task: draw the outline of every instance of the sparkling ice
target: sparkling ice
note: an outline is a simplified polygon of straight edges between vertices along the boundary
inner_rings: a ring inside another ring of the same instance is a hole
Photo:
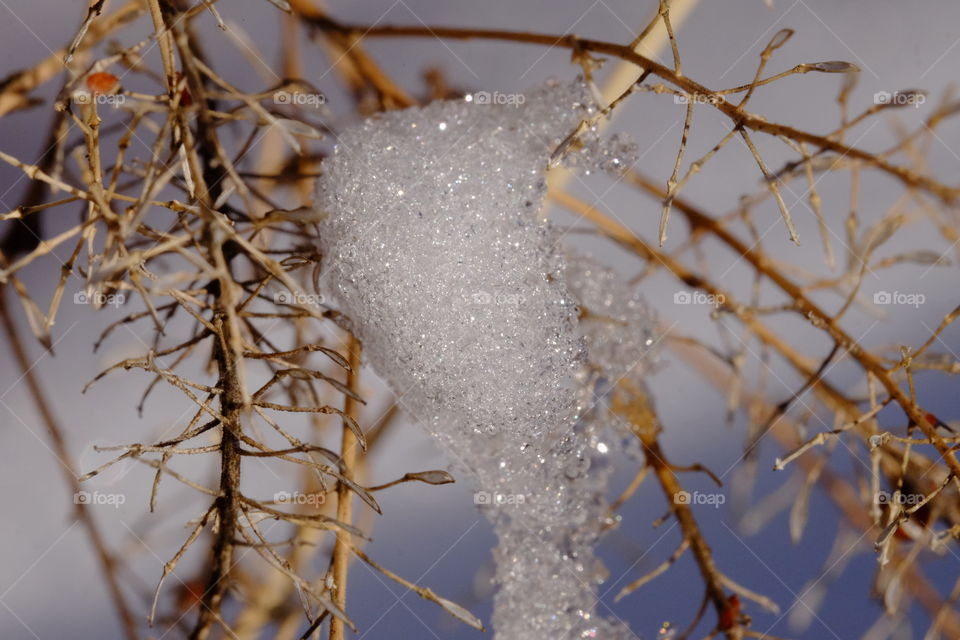
[[[612,271],[582,258],[565,259],[554,230],[538,217],[545,196],[548,159],[580,122],[597,114],[585,84],[569,84],[549,83],[518,100],[492,104],[467,98],[381,114],[341,133],[334,155],[324,162],[316,205],[326,214],[319,227],[326,290],[363,345],[366,362],[391,385],[402,407],[423,424],[475,483],[475,500],[493,522],[498,536],[494,626],[498,640],[615,639],[635,637],[623,626],[597,615],[594,589],[606,575],[593,550],[608,514],[605,499],[609,440],[602,420],[594,419],[601,381],[641,373],[652,324],[643,305],[616,282]],[[631,147],[615,138],[603,144],[590,128],[566,151],[565,163],[585,171],[628,166]],[[581,303],[597,308],[580,321]]]

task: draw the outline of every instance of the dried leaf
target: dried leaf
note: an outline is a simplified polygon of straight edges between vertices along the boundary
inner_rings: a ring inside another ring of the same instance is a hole
[[[348,427],[353,433],[357,439],[361,447],[365,451],[367,448],[367,442],[364,433],[354,418],[347,414],[338,411],[337,413],[341,416]]]
[[[370,492],[352,480],[341,474],[335,472],[335,477],[349,487],[353,491],[370,507],[379,514],[382,514],[382,510],[379,505]]]
[[[446,471],[442,470],[429,470],[420,472],[408,473],[404,476],[404,480],[419,481],[433,485],[441,485],[455,482],[454,477]]]
[[[769,42],[764,51],[766,53],[771,53],[785,44],[794,34],[794,30],[786,28],[777,32]]]
[[[347,359],[336,351],[332,349],[318,345],[310,345],[310,351],[317,351],[322,353],[328,357],[341,367],[349,371],[353,370],[352,369]]]
[[[451,601],[434,594],[433,597],[435,602],[441,606],[446,611],[456,618],[476,629],[482,631],[484,630],[481,620],[463,607]]]
[[[844,61],[823,61],[825,62],[811,63],[801,65],[805,70],[809,70],[828,73],[846,73],[851,72],[855,73],[860,71],[859,67],[852,63]]]

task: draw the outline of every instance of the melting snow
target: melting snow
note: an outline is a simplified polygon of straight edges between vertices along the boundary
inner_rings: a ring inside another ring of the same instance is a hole
[[[335,305],[350,319],[351,328],[363,343],[366,361],[389,383],[404,407],[427,428],[475,483],[477,502],[493,521],[498,537],[494,626],[498,640],[634,637],[624,626],[597,616],[594,590],[606,573],[592,552],[606,519],[607,454],[615,442],[593,405],[602,402],[602,386],[625,375],[642,376],[653,324],[641,300],[608,269],[583,257],[564,258],[555,230],[537,217],[546,194],[545,172],[552,153],[580,123],[597,113],[585,84],[550,83],[515,101],[448,101],[379,115],[341,133],[335,154],[324,162],[316,205],[327,213],[319,229],[325,279]],[[625,167],[632,149],[617,139],[602,143],[588,130],[583,145],[574,145],[564,161],[583,170]]]

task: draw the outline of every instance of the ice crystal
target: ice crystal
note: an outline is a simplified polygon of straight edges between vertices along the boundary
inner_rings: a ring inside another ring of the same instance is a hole
[[[325,214],[319,228],[326,290],[362,342],[366,361],[390,384],[401,405],[423,423],[476,485],[475,500],[493,521],[498,537],[494,627],[499,640],[633,637],[624,627],[597,616],[594,589],[605,573],[592,551],[604,523],[608,446],[589,407],[597,401],[597,382],[627,373],[626,359],[644,357],[634,348],[619,352],[609,331],[622,332],[623,322],[579,327],[580,301],[609,317],[639,318],[612,293],[608,282],[592,287],[591,273],[609,281],[610,273],[588,261],[567,267],[553,229],[537,217],[545,196],[547,161],[581,122],[597,112],[583,83],[550,83],[518,99],[498,101],[465,99],[381,114],[341,133],[334,155],[324,162],[316,204]],[[621,168],[629,163],[630,146],[621,140],[601,143],[590,128],[566,154],[568,163],[582,170]],[[629,339],[645,340],[647,324]]]

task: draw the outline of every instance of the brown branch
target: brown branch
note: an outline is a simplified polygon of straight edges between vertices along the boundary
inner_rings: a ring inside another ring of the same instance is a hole
[[[224,420],[221,424],[220,456],[221,460],[220,491],[215,501],[217,517],[217,526],[213,549],[213,564],[203,598],[197,623],[191,634],[191,640],[203,640],[208,637],[213,623],[219,616],[223,599],[229,586],[229,577],[232,567],[240,504],[240,468],[241,452],[238,434],[241,429],[240,417],[244,406],[244,395],[237,370],[238,363],[233,359],[233,353],[229,346],[232,339],[232,326],[228,320],[223,297],[218,296],[215,308],[213,323],[217,330],[214,356],[219,370],[220,412]]]
[[[338,529],[333,553],[332,568],[334,587],[334,602],[341,610],[345,609],[346,603],[348,574],[351,550],[353,546],[350,533]],[[358,402],[348,395],[345,400],[341,445],[342,474],[350,479],[357,461],[359,439],[346,417],[355,415]],[[352,518],[352,505],[353,491],[347,483],[340,482],[337,487],[337,521],[350,525]],[[351,335],[348,342],[349,367],[347,385],[350,389],[357,389],[361,344]],[[334,616],[330,621],[329,640],[344,640],[344,622],[340,619]]]
[[[874,525],[855,488],[843,478],[824,466],[824,457],[809,453],[798,458],[796,462],[807,474],[818,468],[818,481],[827,497],[837,506],[839,511],[850,525],[864,531],[870,531]],[[960,617],[954,609],[941,610],[942,603],[935,588],[924,575],[919,565],[914,565],[904,576],[908,591],[925,608],[932,613],[939,612],[950,636],[957,636],[960,632]],[[688,343],[672,345],[673,351],[693,370],[715,388],[722,392],[730,385],[731,380],[728,369],[717,361],[716,354],[706,354]],[[782,420],[771,427],[771,434],[781,446],[787,448],[794,446],[796,434],[800,429],[789,416],[784,416]],[[743,405],[750,410],[757,406],[758,412],[766,414],[774,409],[761,395],[747,394],[743,399]]]
[[[810,299],[803,289],[788,278],[781,270],[774,268],[768,258],[737,238],[724,225],[680,199],[674,199],[674,206],[686,216],[694,229],[702,228],[709,231],[752,265],[757,272],[767,277],[792,299],[795,311],[828,333],[835,343],[850,354],[865,370],[876,377],[914,424],[918,426],[932,442],[955,476],[960,477],[960,465],[951,446],[944,442],[928,419],[926,413],[905,392],[891,373],[875,355],[864,349],[844,330],[837,323],[835,319]],[[628,180],[660,198],[667,196],[657,184],[631,171],[627,176]],[[642,250],[648,255],[655,255],[644,245]],[[669,267],[676,274],[677,263]],[[625,230],[634,246],[633,235]],[[721,293],[717,290],[710,293]]]
[[[647,392],[628,380],[622,380],[612,392],[610,406],[612,412],[627,423],[642,444],[646,463],[654,471],[662,490],[690,548],[705,584],[707,596],[716,611],[718,618],[717,629],[724,632],[730,640],[740,637],[739,621],[735,620],[727,627],[731,607],[724,588],[722,575],[717,568],[710,548],[703,536],[689,504],[680,498],[685,492],[674,471],[659,443],[658,436],[661,429],[659,421]]]
[[[499,30],[424,26],[354,25],[339,24],[328,18],[302,17],[326,31],[338,31],[359,38],[382,37],[417,37],[463,39],[489,39],[540,45],[552,48],[564,48],[574,51],[587,51],[609,55],[631,62],[674,85],[689,94],[700,96],[713,96],[717,93],[657,62],[637,53],[626,46],[608,42],[579,38],[571,34],[566,36]],[[744,111],[738,106],[724,100],[709,100],[711,104],[731,119],[734,125],[776,136],[785,136],[799,142],[805,142],[850,158],[861,160],[897,178],[906,186],[923,189],[937,196],[946,203],[951,203],[960,197],[960,187],[947,186],[928,176],[894,164],[877,155],[827,137],[766,120],[761,116]]]

